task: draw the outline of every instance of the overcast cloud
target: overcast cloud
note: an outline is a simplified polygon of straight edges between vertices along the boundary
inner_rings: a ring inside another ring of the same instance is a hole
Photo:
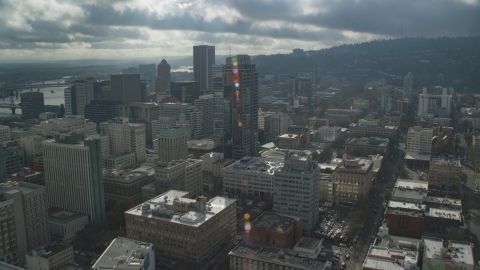
[[[217,54],[227,54],[230,46],[233,53],[264,54],[290,52],[292,48],[317,49],[348,43],[368,41],[376,39],[400,37],[402,27],[404,36],[422,36],[426,37],[480,35],[480,2],[476,0],[336,0],[199,0],[193,1],[165,0],[0,0],[0,59],[71,59],[86,58],[147,57],[191,55],[193,45],[205,44],[215,45]]]

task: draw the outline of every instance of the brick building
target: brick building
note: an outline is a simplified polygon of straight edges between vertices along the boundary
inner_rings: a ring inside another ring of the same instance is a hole
[[[298,217],[292,217],[269,212],[265,212],[253,221],[249,236],[249,240],[254,244],[269,247],[292,249],[302,236],[302,219]]]

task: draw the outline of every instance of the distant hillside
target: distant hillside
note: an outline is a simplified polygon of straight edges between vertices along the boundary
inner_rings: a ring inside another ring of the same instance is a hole
[[[304,57],[294,57],[290,54],[262,55],[255,57],[255,63],[259,66],[260,76],[267,74],[289,74],[296,75],[300,71],[307,71],[317,68],[319,75],[328,75],[336,77],[355,78],[364,78],[356,83],[360,84],[372,79],[386,78],[389,83],[398,86],[402,85],[404,81],[394,77],[402,76],[411,71],[414,76],[414,87],[418,88],[427,85],[441,85],[447,87],[452,87],[461,92],[465,89],[469,91],[480,91],[480,35],[475,37],[439,38],[407,38],[384,40],[378,40],[370,42],[343,45],[316,51],[308,51]]]

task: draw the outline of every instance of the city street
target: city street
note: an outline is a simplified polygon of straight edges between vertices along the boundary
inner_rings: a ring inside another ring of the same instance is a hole
[[[395,176],[397,171],[397,166],[403,153],[404,152],[397,148],[392,153],[393,156],[386,165],[383,175],[386,179],[382,181],[379,176],[379,181],[376,183],[377,187],[372,192],[373,196],[369,198],[372,202],[372,211],[370,211],[367,219],[363,227],[365,228],[360,235],[360,241],[355,245],[348,247],[332,246],[332,250],[336,250],[341,251],[342,255],[339,264],[340,266],[343,261],[347,264],[347,269],[361,269],[364,260],[373,238],[377,233],[382,221],[385,208],[384,205],[384,199],[383,195],[388,188],[394,185],[396,180]],[[349,254],[350,259],[345,259],[345,254]],[[375,213],[374,209],[378,209]]]

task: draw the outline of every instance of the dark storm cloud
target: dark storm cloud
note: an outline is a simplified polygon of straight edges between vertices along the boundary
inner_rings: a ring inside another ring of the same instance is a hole
[[[129,7],[135,5],[135,0],[100,0],[94,4],[84,4],[71,0],[56,0],[57,3],[70,4],[81,11],[77,18],[69,18],[70,14],[66,12],[55,21],[45,19],[39,16],[25,19],[30,29],[8,28],[5,23],[8,18],[0,18],[0,48],[58,48],[59,44],[86,43],[92,48],[109,48],[113,49],[132,48],[152,48],[148,43],[149,37],[142,27],[160,31],[192,31],[197,32],[190,41],[219,44],[224,43],[234,43],[256,46],[269,46],[277,39],[285,39],[309,42],[317,42],[328,45],[362,41],[365,36],[354,37],[345,35],[343,31],[348,31],[386,37],[399,37],[402,26],[405,36],[425,36],[429,37],[442,36],[480,35],[480,3],[468,4],[458,0],[403,0],[371,0],[367,1],[355,0],[331,1],[309,0],[214,0],[191,2],[183,8],[179,8],[173,3],[171,9],[163,11]],[[204,5],[218,9],[217,17],[206,19]],[[133,45],[129,40],[145,42],[143,46]],[[11,1],[9,8],[16,8],[15,3]],[[235,20],[228,20],[230,11]],[[0,10],[5,4],[0,0]],[[127,5],[119,8],[113,4]]]
[[[433,37],[440,36],[480,35],[480,2],[470,4],[456,0],[406,0],[402,1],[380,0],[358,1],[359,0],[327,1],[317,4],[322,11],[315,14],[303,15],[295,1],[280,0],[276,1],[268,0],[263,1],[253,0],[243,0],[241,1],[231,1],[230,4],[246,18],[257,20],[274,20],[310,24],[326,28],[398,37],[402,27],[405,35]]]

